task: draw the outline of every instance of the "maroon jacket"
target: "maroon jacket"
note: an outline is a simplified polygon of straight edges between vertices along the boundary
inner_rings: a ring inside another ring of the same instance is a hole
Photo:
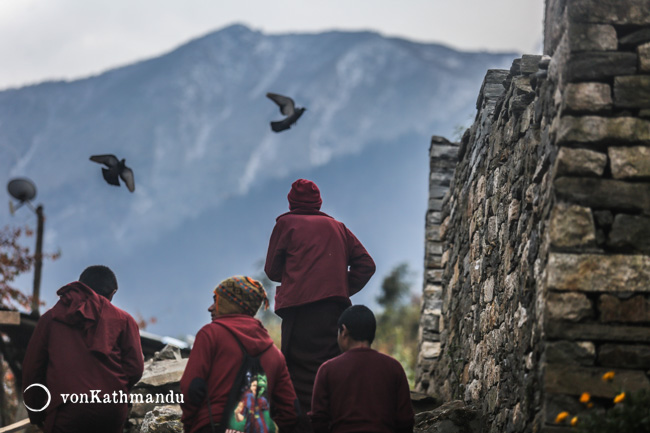
[[[63,403],[61,394],[89,394],[91,390],[100,390],[100,396],[114,391],[127,393],[142,375],[144,365],[138,326],[134,319],[127,313],[111,304],[108,300],[80,282],[72,282],[57,291],[60,300],[40,318],[29,342],[23,364],[23,388],[35,383],[43,384],[50,390],[52,401],[44,412],[29,412],[31,423],[40,424]],[[69,408],[79,420],[86,409],[92,410],[97,423],[101,424],[102,410],[108,419],[118,416],[126,417],[127,405],[110,403],[91,408],[88,404],[78,404]],[[47,400],[44,392],[30,392],[24,394],[25,403],[32,408],[42,408]],[[51,428],[50,420],[55,417],[49,417],[46,427]]]
[[[309,414],[315,433],[380,432],[392,433],[396,432],[400,433],[413,432],[414,416],[407,379],[401,364],[394,359],[369,348],[356,348],[326,362],[321,366],[317,374],[312,399],[312,408]]]
[[[362,244],[344,224],[315,209],[302,208],[293,210],[278,217],[270,239],[265,266],[265,272],[270,279],[282,284],[276,288],[275,307],[276,312],[284,308],[303,305],[329,298],[341,298],[349,302],[349,297],[361,290],[376,271],[374,262]]]
[[[298,415],[295,409],[296,395],[290,380],[284,357],[274,345],[272,340],[260,321],[248,315],[233,314],[218,317],[211,323],[206,325],[197,333],[191,353],[180,384],[184,402],[181,406],[183,414],[181,419],[186,433],[192,433],[211,423],[207,403],[197,406],[191,405],[188,391],[191,383],[196,377],[206,381],[213,422],[220,423],[227,400],[243,358],[240,347],[229,331],[221,326],[224,325],[234,333],[251,356],[257,356],[263,352],[260,360],[262,367],[267,375],[272,417],[281,430],[291,431],[298,421]]]

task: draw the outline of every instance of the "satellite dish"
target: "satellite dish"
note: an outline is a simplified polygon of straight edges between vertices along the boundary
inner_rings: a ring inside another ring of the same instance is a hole
[[[28,202],[34,199],[36,195],[36,188],[33,182],[26,178],[17,178],[10,181],[7,186],[7,190],[11,196],[21,202],[21,203]]]

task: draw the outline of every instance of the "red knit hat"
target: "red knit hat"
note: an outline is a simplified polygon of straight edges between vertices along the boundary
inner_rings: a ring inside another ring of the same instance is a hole
[[[292,185],[292,187],[288,195],[289,207],[291,211],[298,208],[319,210],[322,204],[322,200],[320,196],[320,190],[314,182],[304,179],[297,179]]]

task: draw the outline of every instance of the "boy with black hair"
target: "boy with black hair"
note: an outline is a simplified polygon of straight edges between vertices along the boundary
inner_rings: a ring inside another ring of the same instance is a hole
[[[68,284],[57,291],[60,300],[40,318],[29,342],[23,364],[23,385],[27,390],[24,394],[24,403],[28,406],[30,422],[39,426],[47,433],[83,433],[91,431],[97,433],[122,433],[127,416],[128,408],[126,401],[75,403],[68,399],[64,402],[63,395],[91,394],[93,390],[100,390],[100,395],[120,393],[126,395],[142,375],[144,363],[138,326],[134,319],[126,312],[114,306],[111,301],[118,288],[116,277],[109,267],[97,265],[86,268],[77,281]],[[35,384],[45,385],[51,396],[51,402],[41,386],[31,387]]]
[[[314,387],[310,416],[315,433],[380,432],[393,432],[404,433],[413,431],[414,423],[414,416],[407,379],[401,364],[391,357],[370,349],[375,336],[376,322],[373,312],[361,304],[350,307],[343,312],[339,319],[338,343],[343,354],[324,363],[318,371]]]
[[[112,301],[112,299],[118,288],[117,280],[114,273],[108,267],[101,265],[94,265],[86,268],[80,275],[79,280],[98,294]]]

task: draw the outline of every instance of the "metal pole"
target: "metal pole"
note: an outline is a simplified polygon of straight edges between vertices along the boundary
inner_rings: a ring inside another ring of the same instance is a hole
[[[31,309],[32,309],[31,314],[36,317],[40,316],[39,309],[40,291],[40,287],[42,264],[42,249],[44,225],[44,219],[43,206],[41,205],[37,205],[36,212],[38,220],[36,241],[35,260],[34,272],[33,293]]]

